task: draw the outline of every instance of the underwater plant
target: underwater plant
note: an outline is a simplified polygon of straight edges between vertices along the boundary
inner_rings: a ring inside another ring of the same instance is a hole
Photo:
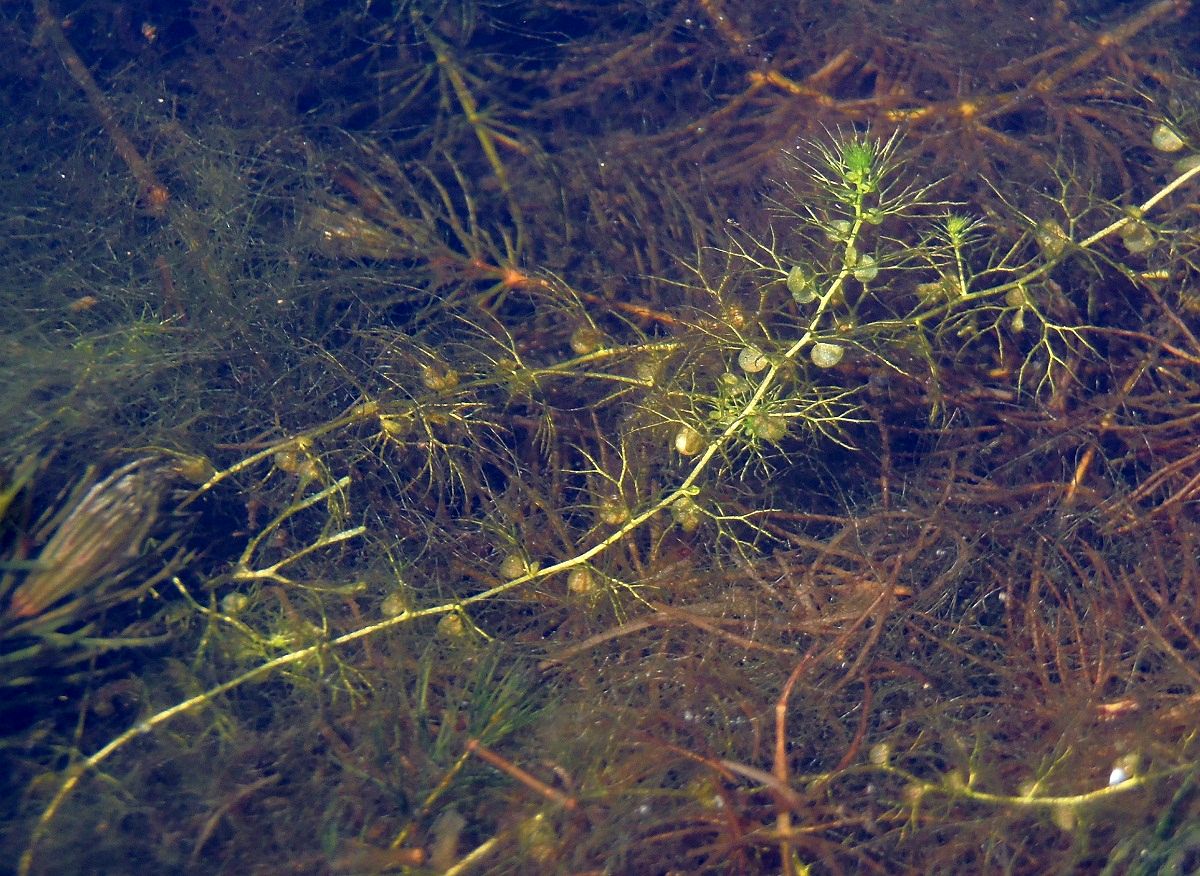
[[[1107,15],[1008,3],[983,30],[948,25],[943,3],[893,10],[866,3],[732,4],[323,3],[251,13],[232,4],[199,4],[180,17],[103,2],[63,14],[42,0],[5,18],[5,34],[28,36],[12,64],[10,154],[61,186],[4,176],[8,287],[6,417],[1,664],[46,694],[33,720],[5,739],[6,852],[28,873],[138,859],[175,872],[290,869],[343,872],[892,872],[1100,870],[1142,842],[1161,859],[1188,854],[1197,676],[1194,415],[1197,129],[1193,82],[1162,54],[1188,4],[1151,2]],[[26,672],[24,635],[88,646],[67,674]],[[37,106],[55,106],[61,119],[34,151]],[[80,485],[63,501],[50,498],[55,482]]]

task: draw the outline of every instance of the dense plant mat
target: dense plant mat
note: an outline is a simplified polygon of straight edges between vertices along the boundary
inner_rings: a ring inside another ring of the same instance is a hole
[[[3,263],[0,380],[0,860],[31,873],[1188,873],[1200,859],[1200,518],[1200,277],[1198,19],[1191,3],[562,2],[28,3],[0,8],[0,216]]]

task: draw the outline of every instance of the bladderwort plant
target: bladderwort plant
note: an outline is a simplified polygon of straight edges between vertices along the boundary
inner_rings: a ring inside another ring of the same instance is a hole
[[[322,551],[363,536],[367,527],[350,525],[348,476],[337,477],[321,459],[320,440],[377,427],[379,444],[433,448],[451,428],[459,429],[465,447],[480,422],[498,422],[504,412],[482,409],[488,391],[519,386],[531,394],[551,379],[600,380],[632,395],[629,429],[664,438],[653,460],[657,488],[626,472],[636,466],[622,456],[634,440],[623,434],[614,443],[617,461],[580,451],[594,470],[583,472],[600,487],[595,524],[566,559],[545,563],[532,556],[501,564],[501,581],[474,593],[421,607],[417,600],[398,602],[389,616],[338,635],[315,629],[305,646],[274,655],[264,646],[262,662],[204,691],[145,718],[71,766],[41,815],[19,869],[29,874],[36,849],[62,805],[83,778],[131,742],[255,679],[331,655],[357,641],[426,618],[458,619],[472,629],[471,611],[519,589],[594,568],[602,556],[645,532],[676,525],[685,530],[710,522],[740,550],[752,550],[736,527],[759,533],[755,512],[723,508],[719,487],[742,478],[753,465],[779,465],[788,436],[808,428],[816,437],[850,444],[849,428],[865,419],[855,371],[837,368],[849,356],[905,376],[914,351],[936,377],[941,361],[985,339],[1020,347],[1023,359],[1017,383],[1037,390],[1054,387],[1054,369],[1067,370],[1069,353],[1087,345],[1087,326],[1065,321],[1052,271],[1070,258],[1096,256],[1098,244],[1145,220],[1158,204],[1200,173],[1200,165],[1184,170],[1149,199],[1088,236],[1064,197],[1065,223],[1015,213],[1017,228],[995,252],[987,224],[961,207],[937,200],[935,182],[910,182],[902,157],[903,137],[840,133],[790,151],[800,173],[775,201],[778,229],[763,238],[737,233],[719,253],[731,270],[714,280],[698,265],[700,298],[714,305],[681,324],[680,337],[621,347],[603,342],[599,328],[589,323],[595,338],[571,338],[575,358],[555,366],[527,364],[515,343],[488,368],[473,369],[453,360],[422,377],[428,396],[404,400],[375,398],[364,383],[360,399],[340,416],[261,449],[212,475],[196,490],[197,497],[256,467],[310,462],[293,503],[251,537],[229,581],[288,582],[289,570]],[[294,518],[323,509],[330,522],[284,558],[265,559],[266,538]],[[629,362],[650,364],[672,355],[670,380],[650,368],[620,371]],[[756,280],[757,303],[746,307],[739,295],[747,274]],[[238,625],[223,608],[208,608],[215,624]],[[490,332],[503,349],[504,331]]]

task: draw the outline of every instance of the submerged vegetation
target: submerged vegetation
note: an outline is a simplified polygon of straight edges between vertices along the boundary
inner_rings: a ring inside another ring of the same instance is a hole
[[[1,856],[25,873],[126,872],[132,861],[168,872],[501,873],[1191,872],[1200,858],[1197,733],[1200,696],[1200,526],[1198,221],[1200,101],[1191,3],[982,4],[435,2],[151,5],[33,1],[4,7],[2,223],[5,227],[0,435]]]

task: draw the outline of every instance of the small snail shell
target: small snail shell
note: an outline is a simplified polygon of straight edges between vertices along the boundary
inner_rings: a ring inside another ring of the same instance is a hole
[[[413,425],[413,418],[408,415],[394,415],[386,414],[379,417],[380,430],[389,438],[400,439],[408,435]]]
[[[578,355],[584,355],[592,353],[600,349],[604,341],[604,336],[597,328],[589,324],[585,324],[576,328],[570,337],[570,346],[573,352]]]
[[[1163,122],[1156,126],[1151,135],[1151,142],[1153,147],[1160,152],[1172,153],[1180,151],[1185,145],[1184,141],[1176,131],[1168,123]]]
[[[1148,226],[1140,222],[1131,222],[1122,229],[1121,238],[1126,249],[1131,253],[1138,254],[1152,249],[1156,242],[1155,234]]]
[[[578,594],[586,594],[591,592],[595,589],[596,583],[591,570],[585,567],[577,567],[568,574],[567,583],[568,589],[571,593]]]
[[[783,439],[787,432],[788,426],[786,418],[777,414],[755,413],[746,419],[746,430],[753,436],[771,443],[776,443]]]
[[[421,370],[421,378],[425,387],[431,391],[438,392],[453,389],[459,383],[459,376],[457,371],[447,366],[433,365],[426,365]]]
[[[853,275],[855,279],[862,283],[867,283],[875,279],[879,272],[879,268],[877,260],[871,255],[865,254],[860,257],[858,262],[853,271]]]
[[[695,501],[689,496],[683,496],[675,501],[671,507],[671,513],[676,523],[684,532],[689,534],[695,532],[703,521],[704,515]]]
[[[769,366],[769,362],[767,356],[758,348],[752,345],[748,345],[739,352],[738,359],[738,364],[740,368],[748,373],[757,373],[762,371]]]
[[[791,268],[787,276],[786,286],[797,304],[809,303],[817,298],[817,293],[815,277],[802,266],[798,265]]]
[[[526,574],[529,568],[525,560],[519,553],[513,552],[505,556],[498,566],[497,570],[500,577],[507,579],[514,579]]]
[[[1194,153],[1179,159],[1173,164],[1173,171],[1178,174],[1181,174],[1200,166],[1200,154]]]
[[[810,357],[813,364],[820,368],[832,368],[840,362],[845,352],[842,346],[825,342],[818,342],[813,345],[810,353]]]
[[[412,610],[414,606],[410,594],[403,589],[396,589],[384,598],[381,604],[381,613],[388,617],[394,617]]]
[[[1063,228],[1058,223],[1051,219],[1042,219],[1034,229],[1034,236],[1044,255],[1055,259],[1064,252],[1070,240]]]
[[[597,515],[600,521],[606,525],[615,526],[625,523],[630,517],[629,509],[622,498],[618,496],[609,496],[600,500],[597,510]]]
[[[228,615],[235,615],[239,614],[248,608],[250,601],[249,595],[239,592],[231,592],[224,595],[220,601],[220,605],[221,611]]]
[[[466,625],[462,617],[455,613],[450,613],[443,616],[437,625],[437,630],[438,634],[453,641],[461,641],[467,638],[468,632]]]
[[[697,430],[690,426],[684,425],[675,434],[674,443],[675,449],[684,456],[693,456],[700,452],[705,446],[704,438]]]
[[[273,461],[276,467],[282,471],[291,474],[295,474],[299,471],[304,460],[303,456],[291,448],[278,451],[274,454]]]

